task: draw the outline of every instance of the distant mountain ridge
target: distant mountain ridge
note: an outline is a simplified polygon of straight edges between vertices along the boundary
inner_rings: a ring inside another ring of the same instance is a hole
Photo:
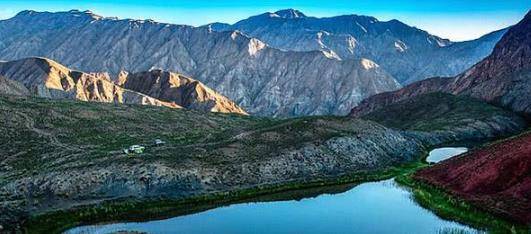
[[[302,51],[321,50],[333,54],[342,59],[363,58],[373,60],[392,75],[401,83],[405,84],[435,76],[453,76],[459,74],[485,57],[491,52],[495,44],[501,37],[505,33],[506,29],[493,32],[475,40],[464,42],[454,42],[432,35],[425,31],[405,24],[397,20],[381,21],[373,17],[358,15],[345,15],[320,18],[308,16],[299,11],[292,9],[287,9],[272,13],[268,12],[242,20],[232,25],[219,23],[210,24],[205,27],[218,31],[225,31],[238,30],[250,36],[255,37],[276,48],[294,51]]]
[[[122,20],[99,16],[89,11],[74,11],[53,13],[47,12],[24,11],[9,19],[0,21],[0,59],[11,60],[34,56],[48,57],[77,70],[109,72],[113,78],[123,70],[133,73],[155,69],[178,71],[187,77],[193,77],[201,82],[233,100],[250,113],[265,116],[290,116],[336,114],[345,114],[362,99],[377,93],[394,90],[400,87],[396,80],[377,64],[367,59],[355,59],[340,61],[331,53],[320,51],[308,51],[304,52],[284,51],[270,47],[258,39],[251,38],[237,31],[216,32],[206,27],[197,28],[189,26],[158,23],[151,20]]]
[[[483,60],[465,72],[453,78],[434,78],[416,82],[396,91],[383,93],[367,98],[351,111],[351,116],[358,117],[400,101],[427,93],[442,92],[473,97],[530,116],[531,111],[531,12],[530,10],[523,19],[509,30],[496,45],[492,53]]]
[[[163,71],[151,71],[146,73],[162,73],[184,82],[171,82],[167,80],[157,80],[156,85],[169,87],[173,96],[179,96],[179,99],[170,99],[154,97],[143,89],[130,85],[133,75],[124,74],[119,80],[123,83],[115,83],[107,73],[88,73],[72,70],[50,59],[33,57],[9,62],[0,62],[0,93],[5,95],[34,96],[55,99],[71,99],[84,101],[164,106],[174,108],[183,108],[206,111],[246,114],[246,112],[231,101],[205,86],[201,83],[190,78],[180,77],[176,74]]]

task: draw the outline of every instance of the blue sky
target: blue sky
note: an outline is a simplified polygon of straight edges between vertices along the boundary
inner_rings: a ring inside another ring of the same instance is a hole
[[[74,9],[84,10],[88,9],[103,16],[116,16],[120,18],[151,19],[163,22],[193,25],[197,26],[216,21],[230,23],[264,12],[287,8],[294,8],[300,10],[308,15],[321,17],[345,14],[360,14],[374,16],[381,20],[397,19],[442,37],[454,40],[464,40],[476,38],[486,33],[514,24],[520,20],[531,7],[531,0],[439,0],[435,1],[425,0],[404,0],[400,1],[392,0],[306,0],[302,1],[288,0],[270,0],[254,1],[232,0],[153,0],[149,1],[131,0],[116,0],[112,1],[96,0],[0,0],[0,19],[10,18],[20,11],[27,9],[42,11],[60,11]]]

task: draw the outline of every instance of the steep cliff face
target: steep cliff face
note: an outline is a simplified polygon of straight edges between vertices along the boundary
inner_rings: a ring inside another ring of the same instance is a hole
[[[235,31],[217,32],[205,27],[197,28],[188,26],[164,24],[151,21],[131,20],[121,20],[100,17],[90,12],[76,11],[53,13],[25,11],[10,19],[0,21],[0,34],[4,36],[0,40],[0,58],[10,60],[30,56],[46,56],[78,70],[110,72],[114,77],[122,70],[133,72],[147,71],[156,68],[172,71],[178,71],[186,76],[194,78],[233,100],[250,113],[271,116],[288,116],[330,114],[345,114],[362,99],[377,93],[394,90],[401,86],[385,71],[372,61],[364,59],[341,61],[332,53],[317,51],[297,52],[274,49],[259,40],[251,38]]]
[[[247,114],[243,109],[227,98],[207,87],[199,81],[178,74],[160,70],[151,70],[153,71],[135,73],[131,74],[121,73],[117,81],[119,86],[145,94],[163,101],[175,103],[180,106],[189,109],[218,112],[230,113]]]
[[[231,25],[216,23],[205,26],[218,31],[238,30],[246,34],[259,39],[274,47],[286,50],[301,51],[321,50],[334,54],[343,59],[360,58],[366,58],[374,61],[379,64],[401,83],[407,84],[430,77],[439,76],[454,76],[464,71],[488,55],[496,43],[506,31],[505,29],[488,34],[478,39],[464,42],[453,42],[443,39],[411,26],[405,24],[397,20],[381,21],[371,16],[349,15],[321,18],[307,16],[293,8],[272,13],[266,13],[248,18]]]
[[[375,110],[383,108],[388,105],[408,98],[422,94],[434,92],[443,92],[473,97],[528,115],[531,114],[531,73],[531,13],[528,13],[523,20],[516,25],[510,28],[493,50],[492,54],[462,74],[452,78],[433,78],[411,84],[397,91],[379,94],[369,98],[363,101],[351,111],[351,116],[361,116]]]

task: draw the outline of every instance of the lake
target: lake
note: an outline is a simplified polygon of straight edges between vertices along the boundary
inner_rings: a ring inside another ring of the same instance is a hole
[[[83,226],[70,229],[65,233],[111,233],[119,231],[131,231],[162,234],[169,233],[369,233],[373,234],[380,233],[441,233],[445,230],[461,230],[475,233],[476,230],[458,223],[441,219],[430,211],[421,207],[412,199],[412,195],[408,189],[400,186],[392,179],[382,181],[364,183],[357,185],[344,185],[325,188],[279,194],[272,198],[258,198],[254,201],[220,207],[197,213],[161,220],[141,222],[130,222]],[[434,155],[430,160],[434,162],[462,153],[465,148],[456,147],[452,148],[439,148],[430,152],[430,156]]]

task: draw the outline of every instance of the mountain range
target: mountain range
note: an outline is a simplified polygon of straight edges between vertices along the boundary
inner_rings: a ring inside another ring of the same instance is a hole
[[[366,99],[351,111],[352,116],[361,116],[379,109],[383,109],[394,103],[428,93],[441,92],[477,98],[528,116],[531,115],[531,11],[516,25],[511,27],[508,31],[496,45],[492,53],[480,62],[461,74],[452,78],[433,78],[413,83],[397,91],[382,93]]]
[[[293,51],[310,51],[315,50],[324,51],[339,59],[365,58],[374,61],[401,83],[406,84],[436,76],[454,76],[464,71],[488,55],[496,43],[507,30],[503,29],[488,34],[478,39],[464,42],[455,42],[432,35],[425,31],[408,25],[398,20],[382,21],[370,16],[354,15],[348,15],[320,18],[308,16],[301,12],[294,9],[287,9],[272,13],[268,12],[242,20],[232,25],[215,23],[204,26],[217,31],[228,31],[237,30],[249,36],[257,38],[273,47]]]
[[[155,69],[162,69],[181,73],[188,77],[193,77],[229,98],[252,114],[271,116],[290,116],[332,114],[345,114],[362,99],[377,93],[394,90],[400,87],[394,78],[372,61],[365,59],[338,60],[327,52],[319,51],[298,52],[294,51],[285,51],[271,47],[257,39],[249,37],[237,31],[219,32],[203,27],[196,27],[160,23],[149,20],[132,20],[101,17],[89,11],[74,11],[53,13],[47,12],[24,11],[11,18],[0,22],[0,59],[13,60],[35,56],[50,58],[76,70],[109,72],[112,77],[117,77],[122,70],[133,73]]]
[[[52,60],[44,58],[28,58],[9,62],[0,62],[0,94],[11,95],[34,96],[53,99],[71,99],[84,101],[105,102],[129,104],[137,104],[163,106],[174,108],[183,108],[205,111],[224,112],[246,114],[244,110],[225,97],[207,87],[198,81],[173,73],[157,70],[133,74],[121,73],[116,83],[112,81],[107,73],[88,73],[72,70]]]

